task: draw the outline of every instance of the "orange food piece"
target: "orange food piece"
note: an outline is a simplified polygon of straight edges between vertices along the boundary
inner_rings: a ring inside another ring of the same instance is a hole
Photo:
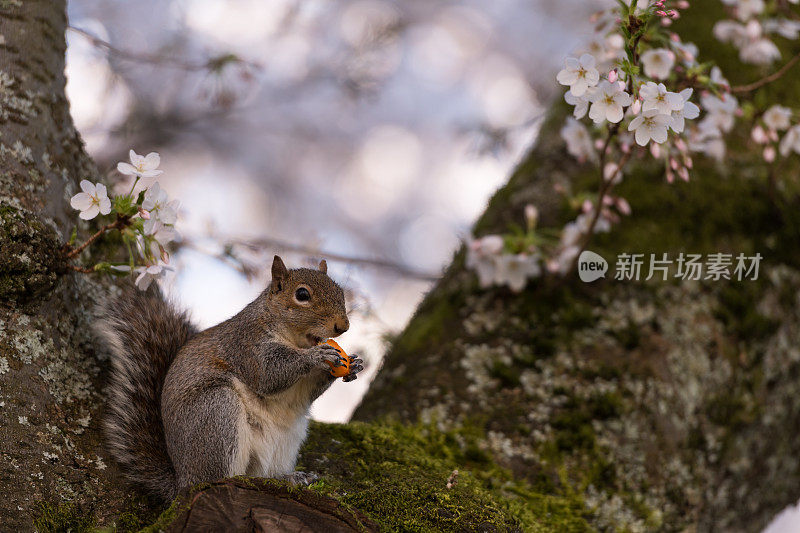
[[[344,361],[344,366],[334,367],[333,363],[326,361],[331,368],[331,375],[338,377],[343,377],[349,374],[350,370],[350,358],[337,342],[329,338],[325,343],[335,348]]]

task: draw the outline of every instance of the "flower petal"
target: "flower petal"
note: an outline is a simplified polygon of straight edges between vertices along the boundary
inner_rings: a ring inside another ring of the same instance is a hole
[[[143,166],[144,170],[155,170],[159,166],[160,162],[160,158],[159,154],[155,152],[152,152],[146,155],[144,159]]]
[[[136,175],[138,172],[135,167],[128,163],[123,162],[119,162],[117,166],[117,171],[125,175]]]
[[[82,211],[79,215],[80,218],[84,220],[90,220],[94,218],[99,214],[100,210],[98,205],[93,204],[87,209]]]

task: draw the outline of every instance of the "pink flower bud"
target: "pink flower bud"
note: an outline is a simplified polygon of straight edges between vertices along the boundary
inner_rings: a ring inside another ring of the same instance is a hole
[[[620,212],[626,216],[630,215],[632,211],[630,205],[627,200],[619,196],[616,201],[617,207]]]
[[[670,168],[667,168],[666,171],[666,178],[668,183],[672,184],[674,181],[674,174]]]
[[[618,79],[618,75],[616,71],[617,70],[611,70],[608,75],[608,78],[609,82],[613,83]]]
[[[593,205],[591,200],[587,199],[582,204],[582,211],[586,213],[591,212],[593,208]]]
[[[138,212],[140,217],[145,220],[149,220],[151,218],[150,213],[146,210],[140,207],[139,209],[138,207]]]
[[[662,10],[658,10],[654,12],[657,13],[655,14],[661,17],[665,17],[668,16],[668,13]]]
[[[776,157],[776,151],[774,147],[773,146],[769,146],[764,149],[763,156],[766,162],[770,163],[774,162],[774,161]]]
[[[664,17],[660,19],[661,26],[668,27],[672,25],[672,21],[670,18]]]
[[[680,9],[684,10],[689,8],[691,3],[687,0],[679,0],[676,4],[679,10]]]
[[[678,174],[681,178],[682,179],[687,182],[689,181],[689,175],[688,171],[689,170],[684,167],[682,167],[678,170]]]
[[[536,207],[531,204],[527,204],[524,211],[525,217],[527,223],[529,228],[531,229],[535,228],[538,220],[538,211]]]
[[[637,99],[632,105],[630,109],[631,109],[631,111],[634,115],[638,115],[641,109],[642,103],[640,99]]]
[[[675,141],[675,145],[678,150],[682,152],[688,151],[687,150],[687,146],[685,142],[682,138],[677,138]]]
[[[683,155],[683,160],[684,166],[688,168],[689,169],[693,168],[693,161],[691,157],[687,155]]]
[[[769,142],[769,138],[761,125],[756,125],[751,132],[751,137],[756,143],[761,144],[765,144]]]
[[[670,157],[669,159],[669,163],[670,167],[674,170],[678,170],[679,165],[677,160],[673,157]]]
[[[657,159],[659,158],[661,154],[661,150],[660,145],[659,145],[655,143],[650,143],[650,151],[653,157]]]

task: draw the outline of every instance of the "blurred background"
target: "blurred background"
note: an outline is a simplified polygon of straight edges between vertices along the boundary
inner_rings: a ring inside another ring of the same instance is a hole
[[[114,169],[131,147],[141,154],[156,150],[162,157],[161,187],[182,203],[178,228],[183,238],[170,261],[176,268],[164,287],[205,328],[233,315],[265,288],[273,253],[281,254],[289,266],[310,265],[326,257],[330,274],[346,288],[352,327],[340,340],[347,351],[361,353],[369,366],[355,383],[338,382],[314,404],[312,416],[323,421],[346,421],[373,377],[391,335],[400,331],[429,287],[449,261],[493,192],[504,183],[516,162],[534,140],[548,101],[561,94],[554,79],[565,55],[591,48],[590,15],[602,1],[495,0],[427,1],[352,0],[70,0],[67,62],[68,92],[74,118],[89,151],[112,184],[121,179]],[[788,509],[767,529],[771,533],[797,531],[798,512]]]
[[[369,366],[359,380],[349,384],[339,382],[314,405],[313,416],[326,421],[346,421],[379,365],[387,337],[401,329],[432,282],[444,268],[492,193],[504,182],[523,151],[533,142],[546,101],[555,94],[554,75],[567,52],[592,35],[588,17],[597,3],[517,0],[441,2],[246,0],[73,0],[69,4],[67,75],[72,114],[90,152],[112,183],[121,179],[114,169],[131,147],[141,154],[156,150],[162,157],[161,187],[181,202],[181,245],[170,261],[177,269],[165,286],[204,328],[234,315],[266,286],[272,254],[281,253],[289,266],[300,266],[327,257],[332,275],[348,290],[352,329],[341,338],[345,349],[363,354]]]

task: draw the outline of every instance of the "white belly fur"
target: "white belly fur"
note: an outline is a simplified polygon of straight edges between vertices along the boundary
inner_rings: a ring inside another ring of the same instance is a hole
[[[310,390],[313,385],[308,379],[302,379],[294,385],[281,393],[267,397],[258,396],[239,380],[234,380],[234,388],[239,396],[243,408],[237,425],[238,433],[238,450],[235,456],[230,475],[248,475],[266,477],[276,477],[293,472],[298,452],[307,435]]]

